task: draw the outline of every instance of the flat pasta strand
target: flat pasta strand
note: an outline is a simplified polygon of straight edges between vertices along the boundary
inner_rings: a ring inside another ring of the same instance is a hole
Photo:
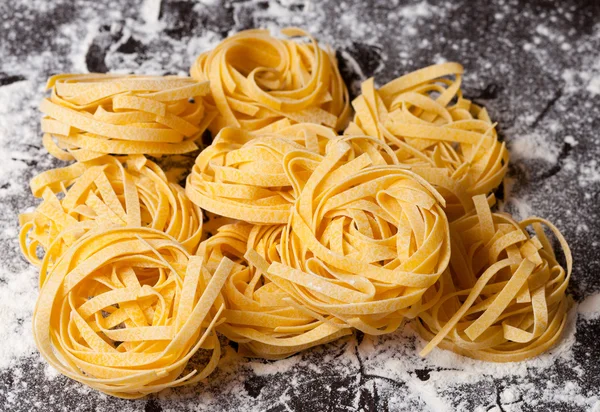
[[[199,139],[217,113],[205,110],[202,97],[207,95],[210,90],[208,82],[198,82],[191,78],[172,76],[144,76],[101,74],[61,74],[49,78],[47,86],[52,92],[51,97],[42,100],[40,107],[45,116],[42,120],[43,143],[50,154],[62,160],[75,160],[85,161],[107,154],[148,154],[156,156],[167,154],[179,154],[197,150],[195,141]]]
[[[463,70],[462,66],[456,63],[444,63],[427,67],[405,75],[376,90],[372,77],[361,85],[362,94],[352,102],[356,112],[354,119],[346,130],[346,134],[364,133],[383,140],[395,150],[399,161],[434,185],[446,199],[446,212],[450,220],[456,219],[472,209],[471,197],[480,194],[488,194],[498,187],[507,171],[509,158],[505,144],[498,141],[496,130],[485,109],[464,98],[460,88]]]
[[[195,252],[201,240],[202,232],[202,211],[189,200],[180,186],[168,180],[159,166],[139,154],[121,157],[104,156],[87,162],[78,162],[69,166],[44,172],[31,180],[31,188],[34,196],[43,198],[42,202],[33,212],[20,215],[20,243],[23,254],[34,265],[39,266],[43,263],[38,257],[39,248],[45,254],[47,265],[53,265],[70,245],[88,231],[98,227],[123,226],[135,227],[139,226],[148,227],[163,231],[178,240],[191,253]]]
[[[72,245],[42,277],[47,279],[40,291],[33,317],[34,339],[41,354],[58,372],[105,393],[122,398],[138,398],[166,388],[196,383],[207,377],[216,367],[220,357],[220,343],[213,329],[222,319],[223,306],[214,304],[235,263],[224,257],[210,280],[203,279],[201,261],[198,257],[190,256],[184,247],[173,238],[155,229],[127,227],[92,231]],[[213,351],[202,370],[185,369],[189,359],[201,348]]]
[[[565,293],[572,272],[572,256],[566,241],[556,227],[546,220],[534,217],[518,223],[507,214],[491,212],[488,201],[483,194],[474,197],[475,210],[451,223],[452,255],[448,269],[443,275],[436,291],[430,291],[430,296],[442,294],[429,309],[419,314],[414,323],[418,332],[428,343],[420,354],[425,355],[437,346],[476,359],[498,362],[509,362],[520,361],[537,355],[547,350],[559,339],[564,328],[571,300]],[[557,237],[565,256],[566,270],[559,264],[544,229],[544,225]],[[532,227],[536,235],[531,236],[525,228]]]
[[[314,38],[298,28],[286,28],[281,30],[282,34],[291,37],[309,37],[310,43],[272,37],[267,30],[245,30],[227,38],[212,50],[201,54],[191,68],[191,76],[201,82],[210,81],[211,96],[206,100],[219,112],[209,127],[215,136],[224,126],[235,127],[247,130],[256,130],[285,119],[295,123],[312,123],[325,125],[340,130],[346,127],[350,111],[348,92],[339,72],[334,51],[321,49]]]
[[[220,261],[226,256],[237,264],[228,279],[222,292],[226,308],[224,312],[225,321],[216,329],[231,340],[240,343],[240,351],[248,356],[276,359],[289,356],[301,350],[332,341],[340,337],[352,333],[350,329],[331,316],[321,316],[305,308],[269,279],[267,269],[272,261],[279,261],[277,249],[279,244],[284,225],[265,225],[255,226],[240,222],[221,227],[217,233],[201,245],[198,253],[203,256],[204,266],[212,275],[217,269]]]

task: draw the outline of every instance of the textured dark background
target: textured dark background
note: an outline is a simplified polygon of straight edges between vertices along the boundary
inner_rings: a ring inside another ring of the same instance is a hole
[[[277,363],[238,359],[230,345],[224,366],[203,386],[133,402],[103,396],[56,374],[46,367],[32,345],[30,327],[37,275],[19,255],[16,238],[18,212],[36,204],[26,187],[31,176],[57,164],[42,148],[36,107],[48,76],[59,72],[112,71],[147,73],[186,73],[195,56],[229,34],[248,28],[299,25],[337,49],[343,74],[354,93],[360,81],[374,75],[379,85],[411,70],[444,60],[456,60],[466,67],[464,86],[467,96],[486,106],[511,150],[512,165],[502,207],[521,217],[531,213],[548,218],[559,226],[572,246],[576,263],[570,291],[578,302],[600,292],[600,156],[599,126],[600,80],[600,11],[599,1],[405,1],[315,0],[225,1],[57,0],[13,0],[0,2],[0,317],[0,339],[9,359],[0,372],[0,411],[165,411],[220,410],[241,411],[402,410],[567,411],[600,410],[600,319],[573,315],[569,333],[574,339],[563,352],[524,365],[521,370],[456,361],[450,367],[442,361],[419,359],[415,354],[423,344],[408,330],[377,340],[355,336]],[[506,388],[516,388],[517,396],[506,396]]]

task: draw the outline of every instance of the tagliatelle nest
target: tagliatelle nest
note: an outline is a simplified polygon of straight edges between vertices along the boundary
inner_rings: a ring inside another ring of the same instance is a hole
[[[208,82],[201,83],[187,77],[169,76],[144,76],[101,74],[61,74],[50,78],[47,87],[52,89],[52,96],[41,101],[40,110],[47,116],[42,119],[43,143],[48,152],[59,159],[85,161],[107,154],[146,154],[156,156],[191,152],[198,148],[196,143],[216,114],[206,111],[202,99],[210,91]]]
[[[334,52],[321,49],[315,39],[302,30],[295,28],[281,29],[282,34],[293,37],[301,36],[310,38],[310,43],[272,37],[267,30],[246,30],[227,38],[213,49],[200,55],[190,70],[192,77],[200,81],[210,81],[211,96],[207,100],[217,108],[219,114],[209,128],[215,134],[225,126],[256,130],[283,119],[298,123],[312,123],[325,125],[340,130],[346,126],[349,114],[349,103],[348,92],[339,72]]]
[[[429,184],[413,173],[394,165],[371,166],[368,156],[360,156],[348,162],[345,157],[352,149],[347,143],[334,141],[329,145],[327,154],[304,184],[301,192],[293,207],[290,221],[281,236],[281,263],[273,262],[268,269],[268,278],[309,309],[324,315],[332,315],[349,325],[371,335],[388,333],[396,329],[406,317],[413,317],[422,310],[421,299],[425,292],[434,285],[447,266],[450,256],[450,249],[447,220],[442,208],[443,199]]]
[[[41,289],[33,317],[34,338],[41,355],[62,374],[108,394],[124,398],[138,398],[165,388],[191,384],[202,380],[214,370],[220,358],[220,345],[214,329],[224,308],[213,305],[234,263],[225,258],[211,277],[204,277],[201,271],[201,260],[188,254],[184,247],[169,236],[157,230],[145,228],[117,228],[91,232],[70,247],[43,277],[47,279]],[[187,362],[201,348],[213,350],[212,356],[202,370],[186,370]]]
[[[305,308],[272,282],[266,272],[270,262],[279,260],[277,250],[284,225],[260,225],[254,226],[243,223],[222,226],[218,233],[203,243],[199,251],[203,256],[205,265],[212,274],[224,256],[233,260],[236,264],[222,291],[226,308],[224,315],[225,321],[217,329],[230,339],[241,344],[247,355],[268,358],[281,358],[314,346],[332,341],[340,337],[351,333],[350,329],[331,316],[322,316]]]
[[[44,264],[53,265],[67,248],[86,232],[95,228],[117,226],[148,227],[160,230],[177,239],[191,253],[195,252],[202,235],[202,211],[187,198],[183,189],[175,183],[169,182],[161,169],[154,163],[139,155],[117,157],[105,156],[94,160],[44,172],[32,179],[31,188],[34,195],[44,200],[33,212],[20,215],[21,231],[20,238],[22,251],[28,260],[39,267],[42,263],[37,256],[39,246],[45,254]]]
[[[399,162],[408,166],[435,186],[447,201],[446,211],[451,221],[472,209],[472,197],[479,194],[488,194],[500,185],[508,167],[508,152],[504,144],[498,141],[495,125],[491,121],[486,110],[464,98],[460,89],[463,69],[458,63],[443,63],[418,70],[400,77],[375,90],[373,78],[362,83],[362,94],[352,102],[356,112],[354,120],[344,133],[351,134],[364,133],[378,138],[389,144],[395,151]]]
[[[368,136],[354,136],[338,137],[331,129],[316,125],[298,124],[267,134],[257,135],[240,129],[226,128],[221,131],[211,146],[204,150],[197,158],[193,169],[187,180],[186,193],[193,202],[204,209],[224,216],[249,222],[266,224],[285,223],[289,220],[291,206],[301,190],[301,180],[308,178],[325,153],[327,145],[338,140],[347,142],[351,148],[345,159],[349,161],[360,156],[360,164],[396,164],[397,160],[392,150],[382,142]]]
[[[436,303],[426,311],[420,314],[415,323],[418,331],[428,342],[421,355],[425,355],[437,346],[477,359],[499,362],[520,361],[537,355],[547,350],[558,340],[565,325],[570,299],[565,295],[572,269],[572,256],[566,241],[555,226],[543,219],[529,218],[517,224],[509,215],[491,212],[485,196],[481,195],[474,199],[477,210],[451,223],[452,253],[449,268],[444,274],[436,291],[428,291],[432,296],[436,295]],[[544,231],[544,226],[548,227],[558,239],[565,255],[567,267],[566,271],[557,261],[551,244]],[[525,229],[531,225],[536,233],[533,237]]]

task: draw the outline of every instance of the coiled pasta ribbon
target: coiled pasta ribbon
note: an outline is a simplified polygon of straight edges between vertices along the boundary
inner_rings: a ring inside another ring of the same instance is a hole
[[[353,136],[339,137],[330,129],[319,125],[303,124],[296,124],[273,133],[258,135],[238,129],[226,128],[221,131],[211,146],[199,154],[186,185],[186,193],[193,202],[206,210],[224,216],[248,222],[264,224],[284,223],[288,221],[291,206],[301,190],[301,183],[286,170],[293,170],[293,174],[306,179],[318,164],[326,150],[327,144],[333,140],[342,140],[348,142],[352,149],[346,157],[348,161],[364,154],[360,162],[371,162],[377,164],[395,164],[397,160],[392,150],[382,142],[366,136]],[[296,155],[302,153],[301,157]]]
[[[158,156],[165,154],[179,154],[197,150],[195,142],[202,134],[216,114],[206,111],[202,99],[210,91],[208,82],[197,82],[191,78],[172,76],[138,76],[99,74],[62,74],[51,77],[48,81],[47,87],[52,89],[51,97],[42,100],[40,109],[46,116],[42,119],[43,143],[49,153],[62,160],[74,160],[85,161],[107,154],[147,154]]]
[[[500,362],[520,361],[537,355],[548,349],[558,340],[565,325],[570,299],[565,294],[572,268],[572,256],[567,243],[556,227],[546,220],[533,217],[517,223],[508,215],[501,213],[492,213],[484,194],[474,197],[475,211],[451,223],[452,253],[449,267],[442,277],[437,292],[432,290],[427,293],[442,295],[431,308],[420,314],[415,323],[417,331],[429,342],[420,354],[425,355],[437,346],[477,359]],[[544,226],[550,229],[559,241],[565,256],[567,271],[558,263],[551,244],[544,231]],[[530,236],[526,228],[532,226],[536,236]]]
[[[312,123],[325,125],[340,130],[346,126],[350,110],[348,92],[339,72],[334,52],[322,50],[314,38],[298,28],[284,28],[280,33],[292,37],[301,36],[310,38],[310,43],[300,43],[292,40],[275,38],[265,30],[245,30],[224,40],[214,49],[200,55],[191,69],[191,76],[201,82],[210,81],[211,96],[206,100],[216,107],[219,114],[210,126],[210,130],[215,134],[225,126],[242,128],[246,130],[256,130],[283,119],[298,123]]]
[[[388,333],[396,329],[406,317],[413,317],[422,310],[420,297],[434,285],[447,266],[450,256],[450,249],[447,220],[442,208],[444,200],[424,179],[395,165],[374,165],[366,154],[348,161],[346,157],[352,149],[345,141],[332,141],[327,154],[303,185],[301,192],[293,207],[290,219],[281,236],[281,263],[274,261],[266,272],[270,280],[307,308],[322,315],[332,315],[347,325],[373,335]]]
[[[38,266],[43,264],[37,256],[39,246],[45,253],[44,265],[53,265],[67,248],[86,232],[97,227],[122,226],[143,226],[160,230],[175,238],[191,253],[195,252],[202,236],[202,211],[191,203],[180,186],[168,181],[160,167],[140,154],[122,157],[104,156],[88,162],[78,162],[66,167],[45,171],[31,180],[31,188],[34,196],[43,198],[42,202],[33,212],[20,215],[20,243],[22,252],[31,263]]]
[[[270,262],[279,260],[277,249],[284,225],[266,225],[254,226],[242,222],[234,224],[222,226],[218,233],[203,243],[198,252],[204,256],[204,264],[212,274],[224,256],[233,260],[236,264],[223,289],[226,306],[224,313],[225,321],[217,329],[230,339],[240,343],[241,352],[251,356],[259,356],[265,358],[278,358],[285,357],[307,348],[332,341],[342,336],[350,334],[350,330],[332,316],[322,316],[302,306],[271,281],[266,273]]]
[[[498,141],[495,126],[491,121],[486,110],[464,98],[460,89],[463,67],[456,63],[443,63],[421,69],[398,78],[376,90],[372,78],[362,83],[362,94],[352,102],[356,112],[354,122],[350,124],[345,133],[354,134],[363,133],[382,139],[394,149],[400,162],[410,166],[412,170],[434,185],[447,200],[446,213],[451,221],[472,209],[472,196],[480,194],[488,194],[500,184],[507,170],[509,157],[505,144]],[[447,76],[454,76],[453,81]]]
[[[220,358],[220,344],[214,331],[224,307],[213,305],[234,263],[225,258],[210,278],[201,272],[201,258],[190,256],[183,246],[167,235],[157,230],[146,228],[114,228],[106,230],[98,229],[81,238],[67,250],[44,276],[47,280],[41,288],[33,317],[34,340],[42,356],[62,374],[110,395],[125,398],[138,398],[165,388],[191,384],[202,380],[214,370]],[[201,348],[213,350],[210,359],[201,371],[185,369],[188,361]]]

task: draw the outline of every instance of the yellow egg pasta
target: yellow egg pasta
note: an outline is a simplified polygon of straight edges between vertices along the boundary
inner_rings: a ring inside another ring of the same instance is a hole
[[[207,377],[216,367],[220,358],[220,343],[213,329],[222,319],[223,306],[214,304],[221,289],[234,265],[231,260],[223,259],[211,277],[207,277],[200,258],[189,255],[185,248],[170,236],[154,229],[126,227],[92,231],[72,245],[42,277],[48,279],[41,288],[33,317],[34,339],[41,354],[52,366],[65,375],[105,393],[122,398],[138,398],[166,388],[196,383]],[[202,370],[185,368],[191,358],[200,348],[212,351],[212,355]]]
[[[336,138],[336,134],[330,128],[309,124],[300,124],[285,128],[277,132],[259,135],[235,128],[225,128],[217,136],[211,145],[200,153],[186,182],[186,193],[193,202],[206,210],[223,216],[255,223],[285,223],[289,215],[289,208],[295,197],[294,191],[284,170],[284,160],[287,153],[299,150],[311,150],[317,154],[324,148],[328,140]]]
[[[442,208],[444,200],[427,181],[396,165],[372,165],[368,155],[359,156],[350,161],[345,158],[352,149],[345,141],[332,141],[329,146],[327,154],[303,185],[301,192],[292,209],[292,215],[281,236],[281,263],[273,261],[267,272],[269,278],[307,308],[322,315],[332,315],[347,325],[372,335],[392,332],[407,318],[414,317],[421,309],[421,296],[434,285],[447,266],[450,256],[450,249],[447,220]]]
[[[78,162],[66,167],[45,171],[31,180],[31,188],[34,196],[43,198],[42,202],[33,212],[20,215],[21,230],[20,241],[22,252],[31,263],[38,266],[42,263],[37,256],[38,248],[42,249],[47,258],[45,264],[52,265],[76,239],[86,232],[97,227],[124,226],[135,227],[139,226],[148,227],[163,231],[176,239],[191,253],[195,252],[202,236],[202,211],[187,198],[183,189],[175,183],[169,182],[159,166],[139,154],[122,157],[105,156],[86,162]]]
[[[444,63],[424,68],[400,77],[376,90],[372,77],[361,85],[362,94],[352,102],[356,112],[354,120],[344,132],[350,134],[362,133],[382,139],[395,150],[399,161],[434,185],[447,200],[446,213],[451,221],[472,209],[471,197],[480,194],[488,194],[500,184],[508,168],[508,152],[504,143],[498,141],[496,130],[485,109],[464,98],[460,88],[463,70],[462,66],[456,63]]]
[[[343,140],[350,144],[352,149],[345,158],[350,161],[362,155],[360,162],[368,161],[377,164],[396,164],[397,160],[392,150],[382,142],[368,136],[353,136],[339,137],[329,128],[317,125],[305,124],[297,124],[279,130],[274,133],[256,134],[233,128],[226,128],[221,131],[211,146],[199,154],[186,185],[186,193],[193,202],[208,211],[247,222],[264,224],[287,223],[291,207],[301,189],[297,180],[289,175],[286,169],[293,170],[295,174],[307,178],[323,156],[330,141]],[[302,152],[301,158],[295,155]]]
[[[223,294],[226,308],[223,314],[225,321],[216,329],[231,340],[240,343],[241,352],[251,356],[257,356],[270,359],[282,358],[311,347],[332,341],[342,336],[350,334],[351,330],[336,319],[330,316],[322,316],[305,308],[269,279],[266,270],[272,261],[279,261],[277,249],[279,244],[284,225],[260,225],[254,226],[242,222],[221,227],[218,233],[203,243],[198,252],[203,255],[205,267],[212,273],[216,271],[223,257],[228,257],[236,264],[223,289]]]
[[[254,130],[260,129],[282,119],[287,119],[295,123],[312,123],[326,125],[340,131],[347,125],[350,110],[348,92],[339,72],[334,51],[321,49],[315,39],[299,28],[286,28],[281,30],[282,34],[289,37],[308,37],[311,42],[305,43],[288,39],[281,39],[271,36],[267,30],[246,30],[227,38],[212,50],[201,54],[191,68],[191,76],[201,82],[210,81],[211,96],[207,99],[219,113],[210,126],[210,130],[216,134],[225,126]]]
[[[492,213],[485,195],[474,196],[475,210],[450,224],[452,252],[449,268],[443,275],[436,291],[429,291],[431,296],[442,294],[429,309],[421,313],[415,323],[417,331],[429,342],[420,354],[425,355],[437,346],[470,357],[487,361],[506,362],[520,361],[537,355],[547,350],[558,340],[565,325],[570,299],[565,293],[572,270],[572,256],[567,243],[556,227],[546,220],[533,217],[518,223],[505,213]],[[566,271],[558,262],[549,239],[545,234],[544,227],[548,228],[559,241],[565,256]],[[536,233],[532,237],[527,230],[529,226]]]
[[[130,399],[205,380],[217,367],[222,353],[218,333],[238,343],[241,356],[279,359],[359,331],[372,336],[392,333],[408,321],[424,340],[423,357],[437,347],[477,359],[497,362],[520,361],[544,352],[560,339],[572,300],[565,294],[574,262],[565,239],[552,223],[535,217],[517,223],[509,214],[492,212],[495,191],[507,172],[509,156],[486,109],[462,96],[463,66],[452,62],[433,65],[404,75],[378,88],[372,77],[361,84],[361,95],[351,102],[333,50],[321,48],[314,38],[299,28],[283,28],[279,38],[264,30],[245,30],[230,37],[196,58],[188,77],[103,74],[59,74],[47,80],[51,95],[40,103],[44,147],[56,158],[75,163],[38,174],[30,183],[33,195],[43,199],[34,210],[20,215],[20,250],[39,270],[40,291],[33,316],[33,336],[40,353],[60,373],[107,394]],[[563,249],[565,265],[555,256],[550,231]],[[164,156],[166,172],[145,156]],[[201,138],[207,129],[216,137],[207,148]],[[190,173],[190,152],[201,149]],[[186,179],[185,189],[173,182]],[[356,113],[350,123],[351,105]]]
[[[61,74],[50,78],[47,85],[52,91],[50,98],[43,99],[39,109],[46,115],[42,120],[43,142],[49,153],[62,160],[74,160],[85,161],[107,154],[147,154],[157,156],[168,154],[179,154],[197,150],[196,142],[217,113],[205,110],[202,97],[208,94],[210,90],[208,82],[198,82],[188,77],[166,76],[144,76],[101,74]]]

